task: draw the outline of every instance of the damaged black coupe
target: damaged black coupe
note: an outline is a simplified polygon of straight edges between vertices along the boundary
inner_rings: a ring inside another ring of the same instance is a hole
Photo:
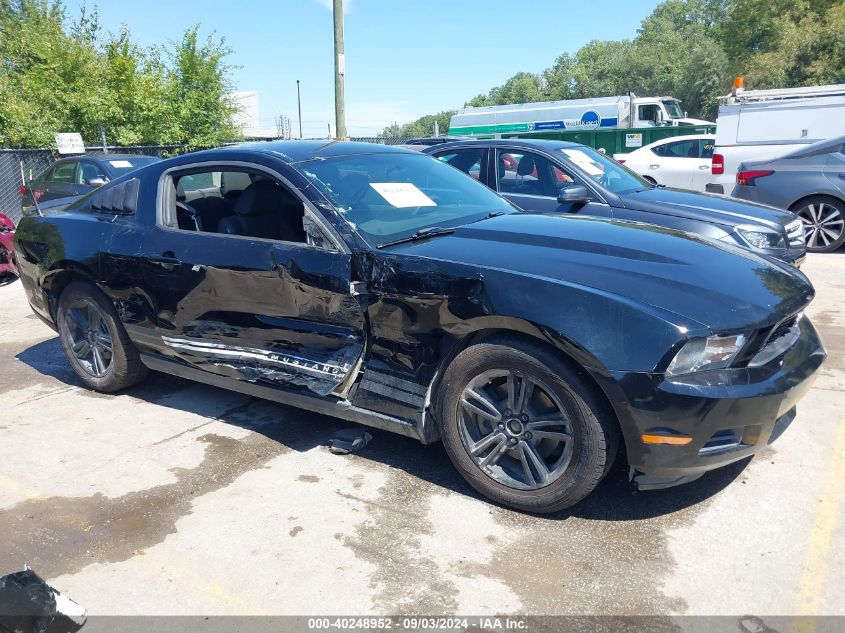
[[[64,208],[33,210],[18,226],[16,249],[23,284],[33,310],[57,330],[70,364],[86,386],[112,392],[138,383],[151,368],[433,442],[442,439],[453,464],[476,489],[496,501],[526,511],[553,512],[578,502],[598,484],[621,449],[640,488],[672,486],[757,452],[783,433],[826,354],[804,310],[814,290],[802,272],[746,250],[661,227],[602,219],[523,213],[470,177],[430,157],[402,149],[362,144],[295,141],[253,144],[190,154],[153,164],[114,181]]]

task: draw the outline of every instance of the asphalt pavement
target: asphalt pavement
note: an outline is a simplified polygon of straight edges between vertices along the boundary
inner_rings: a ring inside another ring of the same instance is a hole
[[[779,440],[755,458],[714,472],[693,483],[661,491],[635,493],[620,465],[587,500],[561,515],[539,518],[499,508],[479,497],[454,471],[440,445],[426,446],[380,430],[362,452],[344,456],[330,454],[325,443],[348,423],[159,374],[125,393],[104,396],[82,387],[65,361],[56,335],[30,312],[19,281],[0,288],[0,575],[28,564],[95,615],[120,614],[473,614],[756,615],[845,614],[845,316],[841,309],[845,288],[845,254],[810,255],[804,267],[818,291],[809,312],[830,353],[815,385],[799,406],[797,419]]]

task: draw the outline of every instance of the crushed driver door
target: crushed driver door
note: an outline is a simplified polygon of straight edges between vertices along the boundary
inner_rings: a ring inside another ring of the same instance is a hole
[[[161,353],[205,371],[233,378],[298,390],[306,389],[323,396],[338,390],[357,367],[364,348],[364,315],[357,298],[350,293],[351,259],[347,253],[302,244],[178,230],[157,226],[147,235],[141,256],[144,279],[150,298],[153,326],[147,334],[154,337],[154,347]]]

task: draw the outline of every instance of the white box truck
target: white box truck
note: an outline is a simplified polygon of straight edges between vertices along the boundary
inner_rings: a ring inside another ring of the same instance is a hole
[[[770,90],[744,90],[739,77],[732,94],[721,98],[717,121],[715,148],[711,164],[711,180],[706,186],[707,192],[724,194],[733,191],[737,170],[741,162],[775,159],[803,145],[845,134],[845,84]]]

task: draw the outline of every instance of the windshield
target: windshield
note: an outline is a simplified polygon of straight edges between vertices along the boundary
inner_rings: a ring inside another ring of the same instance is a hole
[[[560,150],[567,159],[573,163],[593,179],[607,189],[615,193],[623,193],[650,187],[649,183],[633,172],[612,159],[590,148],[584,147],[573,147]]]
[[[307,161],[299,164],[302,173],[327,197],[343,216],[369,242],[374,245],[403,238],[430,227],[453,228],[485,217],[492,212],[515,212],[510,204],[486,187],[460,171],[429,156],[418,154],[391,153],[346,156],[328,159]]]
[[[134,156],[128,157],[109,159],[107,161],[110,170],[116,178],[134,170],[160,160],[160,158],[148,156]]]
[[[676,100],[664,100],[662,102],[667,112],[670,119],[675,119],[684,118],[684,113],[681,108],[680,103]]]

